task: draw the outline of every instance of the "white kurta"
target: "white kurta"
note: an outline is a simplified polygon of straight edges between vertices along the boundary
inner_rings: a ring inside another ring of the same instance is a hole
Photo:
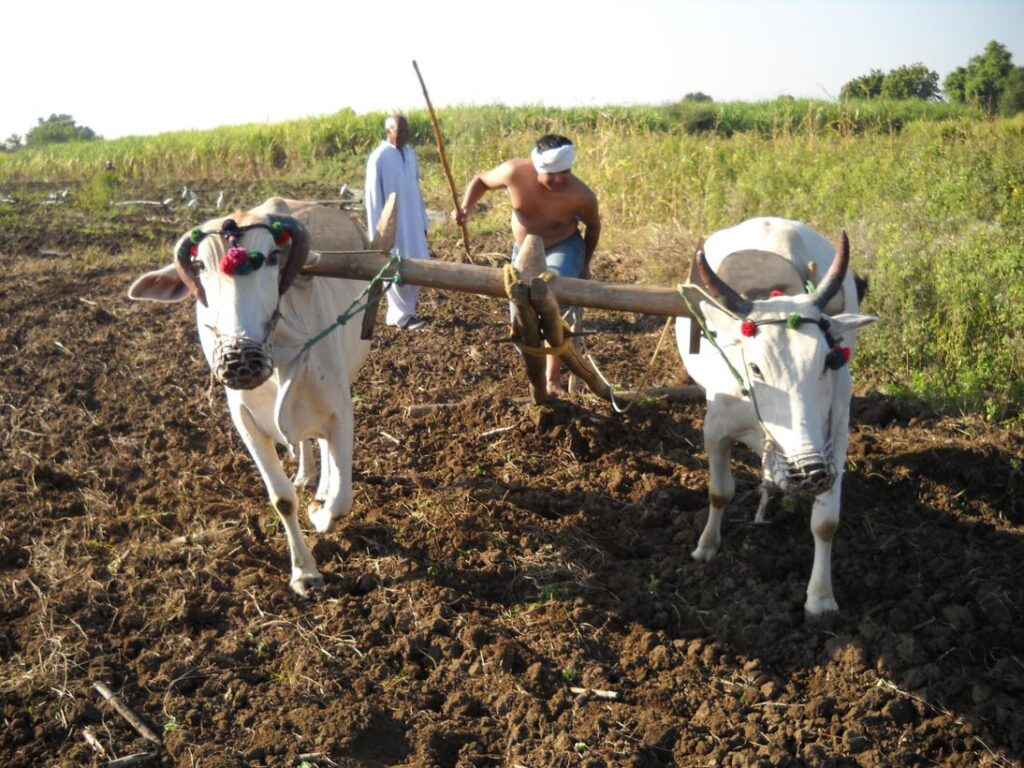
[[[366,169],[365,200],[368,222],[368,237],[372,239],[386,200],[393,191],[397,196],[397,224],[395,245],[391,252],[409,259],[429,258],[429,249],[426,237],[428,221],[419,185],[418,162],[414,151],[408,145],[400,149],[383,140],[369,157]],[[420,286],[405,285],[391,287],[386,294],[388,302],[386,321],[388,325],[401,325],[415,315]]]

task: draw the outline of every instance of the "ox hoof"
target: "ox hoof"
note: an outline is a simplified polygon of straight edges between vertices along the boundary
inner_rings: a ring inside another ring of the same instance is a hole
[[[809,622],[818,622],[827,619],[837,613],[839,609],[838,605],[834,598],[830,597],[826,598],[814,598],[808,597],[804,606],[805,620]]]
[[[695,561],[707,562],[713,559],[717,553],[719,547],[705,547],[699,546],[691,552],[691,556]]]
[[[294,486],[298,489],[309,490],[313,490],[317,488],[319,478],[314,474],[307,476],[296,474],[293,480]]]
[[[330,531],[334,526],[336,520],[320,501],[309,506],[307,510],[308,517],[315,530],[320,533],[325,533]]]
[[[290,583],[291,590],[301,597],[308,597],[310,592],[324,586],[324,579],[322,575],[318,573],[312,574],[305,574],[293,579]]]

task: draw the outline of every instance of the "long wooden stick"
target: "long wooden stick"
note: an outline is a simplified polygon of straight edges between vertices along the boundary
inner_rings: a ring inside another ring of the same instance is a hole
[[[439,151],[441,162],[449,184],[455,208],[459,208],[458,194],[448,162],[444,144],[438,121],[424,82],[416,61],[414,59],[412,64],[416,72],[428,108],[436,141]],[[464,247],[468,257],[471,253],[467,225],[463,221],[461,228]]]
[[[555,276],[547,285],[560,304],[664,316],[690,317],[689,309],[676,288],[612,283]],[[401,261],[398,271],[404,283],[431,288],[473,293],[507,299],[502,270],[498,268],[423,259]],[[301,270],[301,274],[371,280],[388,261],[388,255],[365,252],[319,251],[319,259],[308,262]],[[690,288],[686,288],[688,295],[695,305],[705,298]]]

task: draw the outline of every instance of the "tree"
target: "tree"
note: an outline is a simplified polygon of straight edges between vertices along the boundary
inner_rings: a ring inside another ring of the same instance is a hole
[[[0,146],[0,151],[11,152],[15,151],[21,147],[21,136],[12,133]]]
[[[868,74],[855,78],[844,85],[840,93],[840,99],[864,99],[883,98],[900,100],[913,98],[929,100],[939,99],[938,73],[928,69],[923,63],[916,63],[911,65],[898,67],[887,73],[874,69]]]
[[[1012,56],[1004,46],[992,40],[981,56],[972,58],[968,66],[965,93],[969,101],[979,103],[988,114],[993,114],[996,110],[1003,87],[1003,83],[1012,70]]]
[[[86,141],[96,138],[95,132],[86,126],[77,126],[72,116],[64,114],[53,114],[45,120],[38,117],[38,124],[25,135],[25,146],[36,146],[51,143],[60,143],[72,141]]]
[[[927,68],[924,64],[919,62],[908,66],[902,66],[892,70],[884,77],[881,88],[881,97],[900,100],[913,98],[927,100],[938,100],[940,93],[938,84],[939,78],[938,73]]]
[[[1007,79],[1013,70],[1012,56],[1005,46],[995,41],[990,41],[982,54],[972,57],[965,68],[959,68],[948,75],[944,83],[944,90],[951,100],[978,105],[989,115],[995,114],[1000,105],[1000,99]]]
[[[999,103],[999,110],[1001,114],[1009,116],[1024,111],[1024,67],[1015,67],[1004,81],[1002,94]]]
[[[950,101],[958,103],[967,103],[965,88],[966,84],[967,71],[965,67],[959,67],[949,73],[943,82],[943,89]]]
[[[855,78],[844,85],[840,92],[840,99],[871,99],[880,96],[885,76],[881,70],[872,69],[868,74]]]
[[[685,95],[682,100],[684,101],[703,102],[712,102],[713,100],[711,96],[701,92],[690,92]]]

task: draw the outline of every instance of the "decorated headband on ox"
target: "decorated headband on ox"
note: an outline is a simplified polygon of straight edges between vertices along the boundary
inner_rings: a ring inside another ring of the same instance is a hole
[[[221,258],[218,265],[221,272],[229,276],[242,276],[250,274],[261,267],[266,262],[266,255],[257,251],[250,251],[240,244],[241,237],[245,232],[255,229],[266,229],[272,236],[276,245],[292,243],[291,257],[280,279],[280,293],[284,292],[294,280],[307,255],[307,238],[304,228],[295,219],[285,216],[269,216],[269,223],[260,222],[240,227],[234,219],[225,219],[217,230],[205,231],[197,227],[180,241],[176,254],[176,266],[180,277],[201,303],[206,306],[205,292],[198,278],[198,271],[194,262],[200,242],[212,235],[219,235],[227,242],[228,250]]]
[[[264,229],[271,233],[276,245],[284,245],[292,239],[292,232],[278,219],[269,224],[259,223],[239,227],[235,219],[225,219],[218,230],[206,232],[199,228],[193,229],[179,247],[178,258],[193,260],[197,254],[199,244],[209,235],[218,234],[227,241],[229,248],[219,261],[219,268],[225,275],[246,275],[260,268],[265,261],[265,255],[258,251],[249,251],[238,243],[241,237],[247,230]]]
[[[784,324],[790,329],[795,329],[804,324],[815,324],[822,330],[829,351],[826,356],[825,365],[827,369],[837,370],[847,363],[851,354],[850,348],[841,345],[842,338],[836,339],[831,335],[829,318],[825,316],[815,319],[793,313],[782,319],[743,320],[740,327],[742,335],[753,338],[757,333],[759,325]],[[822,281],[812,293],[812,304],[822,310],[840,289],[848,267],[849,259],[849,244],[845,230],[841,236],[834,260]],[[721,299],[729,311],[740,317],[746,317],[752,309],[752,302],[739,294],[714,273],[707,261],[703,249],[699,248],[697,256],[697,266],[701,276],[712,294]],[[769,298],[783,295],[781,291],[771,291]]]
[[[753,337],[757,334],[758,326],[773,324],[784,324],[790,329],[796,329],[803,324],[816,324],[822,331],[830,351],[826,355],[825,364],[828,369],[837,370],[849,361],[851,351],[849,347],[841,346],[842,336],[837,339],[832,336],[830,329],[831,324],[827,316],[822,316],[817,320],[792,313],[783,319],[767,319],[755,321],[747,319],[741,323],[741,333],[747,337]]]

